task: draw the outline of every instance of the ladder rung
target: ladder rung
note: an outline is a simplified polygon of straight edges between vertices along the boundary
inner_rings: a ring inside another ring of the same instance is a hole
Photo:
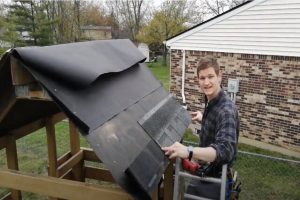
[[[194,195],[188,194],[184,194],[184,197],[189,199],[198,200],[212,200],[212,199],[201,197],[196,196]]]
[[[179,172],[179,176],[184,177],[190,178],[194,179],[208,182],[219,183],[221,184],[221,179],[208,177],[203,177],[192,175],[188,173],[184,172]]]

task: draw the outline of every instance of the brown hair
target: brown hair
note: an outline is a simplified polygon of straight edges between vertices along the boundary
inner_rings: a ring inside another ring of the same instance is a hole
[[[202,59],[198,62],[197,73],[197,77],[199,77],[199,73],[201,69],[202,70],[206,69],[210,67],[214,68],[215,71],[218,76],[219,74],[220,68],[216,59],[211,57],[206,57],[204,58],[200,58]]]

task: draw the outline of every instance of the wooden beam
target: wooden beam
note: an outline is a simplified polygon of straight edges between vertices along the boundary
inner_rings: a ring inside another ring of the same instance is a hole
[[[17,152],[16,141],[14,137],[13,136],[9,136],[7,140],[6,152],[7,164],[8,169],[11,169],[18,170],[18,163]]]
[[[7,165],[8,169],[18,170],[19,169],[18,164],[17,150],[16,141],[14,137],[12,136],[10,136],[7,141],[8,142],[6,147],[6,151]],[[13,200],[21,200],[21,192],[17,190],[11,189],[11,196]]]
[[[1,87],[0,96],[1,96],[0,101],[0,121],[2,121],[13,106],[15,103],[16,102],[14,88],[12,84],[12,82],[10,74],[10,66],[6,66],[8,67],[4,67],[2,71],[1,69],[1,72],[4,72],[0,75],[1,83],[0,89]]]
[[[67,171],[71,169],[83,160],[83,152],[82,150],[78,152],[69,159],[64,163],[60,166],[58,167],[57,172],[57,176],[59,177],[66,173]]]
[[[5,103],[5,104],[0,105],[1,107],[0,110],[1,108],[0,117],[0,121],[4,119],[4,118],[11,109],[15,104],[16,103],[16,99],[14,95],[12,95],[8,98],[7,102],[2,102]]]
[[[48,175],[54,177],[58,176],[57,175],[56,173],[57,165],[57,153],[56,144],[55,127],[53,121],[51,118],[47,118],[49,119],[46,119],[46,128],[48,152],[48,162],[49,166]]]
[[[12,198],[10,191],[9,193],[8,193],[0,199],[1,200],[11,200]]]
[[[74,155],[78,152],[80,151],[80,139],[77,127],[75,125],[70,119],[69,121],[69,126],[70,138],[70,142],[71,154]]]
[[[69,119],[69,126],[70,140],[70,144],[71,154],[74,155],[81,151],[82,153],[82,157],[80,161],[75,165],[72,168],[73,179],[79,181],[84,181],[83,172],[83,167],[84,163],[83,156],[83,152],[84,151],[80,150],[80,136],[78,130],[78,129],[73,122]]]
[[[47,101],[51,100],[51,98],[48,93],[35,79],[28,71],[25,67],[25,65],[19,60],[11,56],[11,71],[12,83],[15,87],[15,93],[17,97],[17,98],[24,99],[30,99],[47,100]]]
[[[12,56],[10,57],[11,65],[11,71],[12,81],[13,85],[22,85],[30,83],[35,82],[35,80],[33,76],[28,72],[26,68],[25,68],[23,63]]]
[[[52,101],[52,99],[46,90],[42,86],[37,83],[30,83],[32,84],[23,85],[19,85],[15,86],[15,94],[17,99],[29,99],[45,101]]]
[[[152,194],[152,200],[159,200],[158,193],[158,188],[156,188]]]
[[[72,174],[72,170],[68,170],[66,173],[59,177],[60,178],[65,179],[72,180],[72,176],[73,178]]]
[[[109,171],[105,169],[101,169],[89,166],[87,167],[86,165],[84,172],[85,170],[85,178],[95,179],[96,180],[110,182],[115,183],[115,181],[112,175]]]
[[[0,136],[0,150],[6,147],[8,137],[13,136],[16,140],[25,136],[45,126],[45,119],[40,119],[35,121],[13,130],[12,130],[7,133],[1,134],[4,136]],[[61,112],[61,113],[54,114],[51,118],[52,118],[53,123],[56,123],[66,118],[65,114]]]
[[[55,124],[52,117],[45,119],[46,134],[47,136],[47,140],[48,158],[48,175],[53,177],[57,177],[57,166],[58,168],[57,160],[57,156],[56,139],[55,128]],[[50,200],[59,200],[50,195],[48,198]]]
[[[70,156],[72,156],[70,151],[66,153],[57,159],[57,162],[58,166],[62,165],[64,163],[69,159],[72,157]]]
[[[46,119],[40,119],[30,123],[29,123],[19,128],[9,131],[9,134],[11,134],[15,136],[17,140],[18,139],[21,138],[37,130],[46,126]],[[66,118],[65,114],[61,112],[62,113],[59,113],[55,114],[50,117],[52,121],[53,124],[55,124]]]
[[[173,177],[174,165],[173,167],[174,162],[170,162],[165,171],[164,176],[164,183],[163,181],[164,187],[164,192],[163,197],[164,195],[163,199],[166,200],[172,200],[173,198],[173,190],[174,186],[173,184],[174,182]]]
[[[87,148],[81,147],[82,151],[83,149],[84,155],[84,160],[96,162],[102,162],[97,156],[93,150],[89,148]]]
[[[28,175],[16,171],[6,170],[0,170],[0,187],[13,188],[20,190],[29,192],[36,193],[47,196],[51,196],[64,199],[79,200],[93,200],[101,198],[101,199],[120,200],[130,200],[134,199],[122,190],[114,188],[107,188],[86,183],[50,177],[47,177],[35,175]]]

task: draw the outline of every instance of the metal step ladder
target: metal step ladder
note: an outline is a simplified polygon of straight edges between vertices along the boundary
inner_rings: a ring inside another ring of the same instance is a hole
[[[184,184],[183,186],[184,178],[186,178],[195,179],[203,181],[217,183],[221,185],[220,194],[220,200],[225,200],[226,192],[227,172],[227,164],[223,165],[222,168],[222,173],[221,178],[203,177],[193,175],[189,173],[183,171],[180,157],[176,159],[175,168],[174,187],[173,196],[173,200],[181,200],[182,198],[183,197],[191,199],[200,200],[210,200],[210,199],[203,197],[201,197],[190,194],[185,193]]]

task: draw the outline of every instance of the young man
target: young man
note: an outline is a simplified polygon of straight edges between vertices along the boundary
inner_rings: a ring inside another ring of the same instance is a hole
[[[238,112],[236,107],[229,97],[224,92],[221,87],[221,82],[222,76],[219,65],[215,59],[211,58],[205,58],[200,60],[197,69],[197,74],[199,85],[206,97],[205,108],[203,115],[200,111],[192,112],[193,120],[201,121],[200,142],[200,147],[187,147],[178,142],[168,147],[161,148],[170,159],[178,157],[183,159],[188,158],[198,161],[202,161],[211,163],[211,169],[208,175],[214,177],[221,177],[222,164],[228,164],[228,168],[232,167],[233,162],[236,156],[237,150],[237,145],[239,133],[239,125]],[[199,196],[208,198],[217,199],[219,198],[219,187],[214,184],[204,184],[204,182],[198,181],[192,181],[189,186],[187,193],[192,193]]]

